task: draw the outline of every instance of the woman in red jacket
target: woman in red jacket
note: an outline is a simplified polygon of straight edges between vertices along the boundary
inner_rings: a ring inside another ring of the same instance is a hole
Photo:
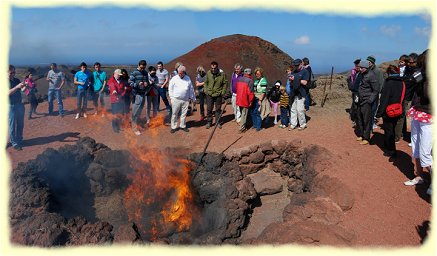
[[[116,69],[113,75],[108,82],[110,93],[110,98],[112,113],[113,114],[112,125],[113,131],[116,133],[120,132],[121,121],[124,113],[124,104],[125,106],[124,100],[124,96],[129,86],[127,82],[121,78],[122,72],[120,69]]]

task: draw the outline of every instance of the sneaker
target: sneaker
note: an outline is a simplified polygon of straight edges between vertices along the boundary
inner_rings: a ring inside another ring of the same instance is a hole
[[[360,145],[368,145],[369,143],[367,140],[363,139],[360,143]]]
[[[218,128],[221,129],[222,129],[222,125],[220,124],[218,124]]]
[[[287,130],[291,131],[297,127],[293,126],[290,125],[290,128]]]
[[[274,124],[276,125],[278,123],[277,120],[274,120]]]
[[[307,128],[307,126],[305,125],[297,128],[299,129],[297,130],[301,131]]]
[[[83,115],[84,118],[87,118],[87,114],[85,112]]]
[[[175,133],[176,131],[176,129],[172,129],[171,128],[170,133]]]
[[[209,129],[211,126],[211,124],[209,123],[206,124],[206,129]]]
[[[75,117],[75,119],[79,119],[80,115],[78,112]]]
[[[358,141],[362,141],[364,139],[361,137],[357,137],[356,141],[357,140]]]
[[[141,133],[139,130],[135,129],[134,130],[134,134],[138,136],[142,134]]]
[[[21,151],[22,149],[22,147],[18,145],[13,146],[14,149],[18,151]]]
[[[412,147],[412,143],[408,143],[408,146],[411,147]]]
[[[181,129],[185,132],[189,132],[189,129],[186,127]]]
[[[417,176],[419,177],[415,177],[415,178],[404,182],[404,185],[409,186],[419,185],[424,183],[424,181],[421,177]]]

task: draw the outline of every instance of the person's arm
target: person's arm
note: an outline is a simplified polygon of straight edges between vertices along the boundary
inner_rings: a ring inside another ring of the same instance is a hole
[[[102,74],[103,80],[102,87],[100,91],[100,93],[103,93],[105,88],[107,84],[107,81],[106,72],[103,72]]]
[[[21,90],[25,85],[25,84],[21,82],[14,87],[10,89],[9,90],[9,95],[10,95],[14,94],[17,90]]]
[[[169,80],[169,76],[167,71],[167,74],[165,76],[165,80],[161,86],[161,88],[166,88],[164,87],[168,84]]]
[[[60,89],[64,86],[65,82],[65,77],[62,73],[61,78],[61,83],[59,87],[59,88],[56,89],[60,90],[62,90]]]

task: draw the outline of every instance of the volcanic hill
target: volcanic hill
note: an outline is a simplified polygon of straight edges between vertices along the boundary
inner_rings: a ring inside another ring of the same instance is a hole
[[[233,68],[236,63],[239,63],[246,67],[252,68],[252,72],[257,67],[262,67],[265,75],[270,84],[279,79],[284,80],[286,67],[291,64],[293,58],[284,52],[275,45],[267,41],[255,36],[250,36],[239,34],[234,34],[213,39],[200,45],[189,52],[181,56],[174,59],[165,65],[170,72],[174,69],[176,62],[182,62],[186,67],[191,79],[194,80],[197,66],[202,65],[206,70],[210,70],[210,63],[215,60],[219,63],[219,67],[224,70],[228,77],[234,70]]]

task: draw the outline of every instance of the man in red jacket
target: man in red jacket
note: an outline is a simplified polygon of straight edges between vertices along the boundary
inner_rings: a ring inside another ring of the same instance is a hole
[[[238,78],[236,85],[237,95],[236,104],[240,109],[241,116],[240,121],[240,127],[239,132],[241,133],[246,131],[247,129],[246,125],[248,113],[250,107],[253,101],[254,97],[254,84],[253,80],[251,76],[251,68],[246,68],[242,77]]]

